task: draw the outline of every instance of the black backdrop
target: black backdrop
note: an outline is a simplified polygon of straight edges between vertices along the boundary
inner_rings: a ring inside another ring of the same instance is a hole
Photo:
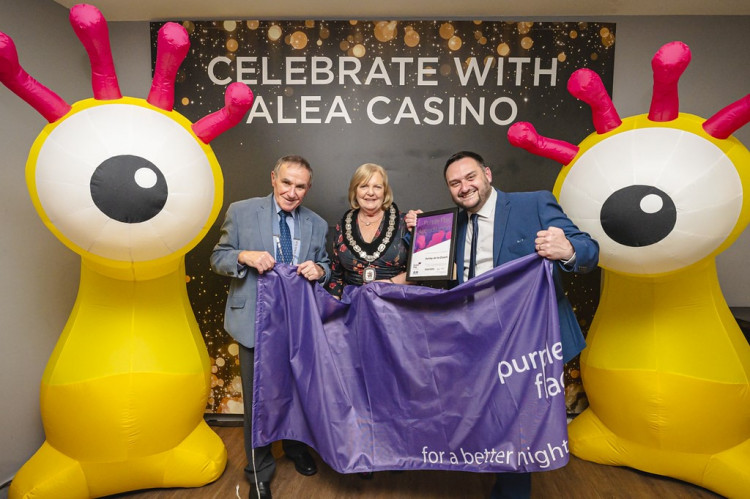
[[[567,93],[566,82],[574,70],[586,67],[598,72],[611,95],[614,63],[615,29],[614,23],[462,21],[179,21],[190,33],[191,49],[177,76],[175,109],[194,121],[222,107],[227,83],[244,80],[253,89],[257,99],[245,122],[211,142],[221,165],[225,182],[224,209],[208,235],[186,258],[189,296],[206,341],[213,366],[212,392],[206,412],[232,413],[242,411],[236,344],[223,332],[222,323],[228,280],[210,272],[208,261],[226,206],[233,201],[270,193],[270,170],[278,157],[296,153],[308,158],[314,170],[313,186],[304,203],[334,226],[347,208],[347,186],[352,173],[363,162],[379,163],[387,169],[397,204],[403,210],[415,208],[430,210],[452,206],[442,175],[444,160],[462,148],[481,153],[493,171],[493,184],[504,191],[552,190],[560,165],[509,146],[505,133],[513,121],[531,121],[542,135],[577,143],[593,131],[590,109]],[[583,276],[568,276],[567,290],[585,332],[598,302],[599,273]],[[579,412],[584,402],[576,362],[568,364],[566,398],[570,412]],[[164,23],[151,23],[152,53],[155,61],[157,31]]]

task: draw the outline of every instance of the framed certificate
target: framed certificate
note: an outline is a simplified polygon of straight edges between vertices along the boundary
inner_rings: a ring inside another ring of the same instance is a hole
[[[454,278],[455,238],[458,212],[458,208],[452,208],[418,214],[416,223],[412,235],[411,245],[407,269],[407,280],[411,281],[428,280],[450,280]]]

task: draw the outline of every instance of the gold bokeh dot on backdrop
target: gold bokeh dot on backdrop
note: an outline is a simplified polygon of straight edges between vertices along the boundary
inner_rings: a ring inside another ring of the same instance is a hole
[[[439,71],[442,76],[447,76],[451,74],[452,70],[450,64],[442,64],[440,67]]]
[[[246,23],[247,27],[251,30],[255,30],[258,29],[259,25],[260,24],[258,20],[248,20]]]
[[[462,45],[462,41],[460,37],[456,36],[452,36],[448,41],[448,46],[450,50],[455,51],[459,49]]]
[[[397,31],[397,21],[377,21],[374,26],[374,35],[377,40],[381,42],[388,42],[392,40],[396,37]]]
[[[268,29],[267,36],[270,41],[278,41],[282,36],[282,30],[280,26],[276,25],[273,25]]]
[[[360,58],[364,56],[366,52],[364,45],[360,44],[356,44],[352,49],[352,55],[355,57]]]
[[[300,31],[296,31],[290,35],[290,45],[295,49],[300,50],[305,48],[308,42],[308,37],[304,32]]]
[[[611,47],[615,42],[615,35],[610,32],[608,32],[607,36],[603,36],[602,38],[602,42],[603,46],[607,47]]]
[[[238,44],[237,40],[231,38],[227,40],[226,45],[227,50],[231,52],[235,52],[238,48]]]
[[[443,23],[439,29],[439,34],[443,39],[448,40],[454,35],[455,30],[454,26],[450,23]]]
[[[557,58],[559,62],[565,62],[567,58],[567,55],[564,53],[566,52],[562,52],[558,54]]]
[[[505,57],[503,56],[507,56],[510,52],[510,48],[508,44],[504,42],[498,45],[496,50],[499,55]]]
[[[530,37],[524,37],[521,41],[521,47],[527,50],[531,48],[533,45],[533,39]]]
[[[571,39],[576,39],[578,36],[578,32],[575,30],[571,30],[569,34],[569,35]]]
[[[409,47],[415,47],[419,45],[420,37],[418,32],[412,29],[405,32],[404,39],[404,43]]]
[[[344,40],[342,40],[339,45],[340,50],[345,51],[346,51],[350,48],[350,44],[348,41]]]
[[[191,21],[185,21],[181,24],[186,30],[187,32],[191,34],[194,32],[195,28],[195,24]]]
[[[232,378],[229,389],[233,394],[238,395],[241,393],[241,377],[237,376],[236,376]]]
[[[533,22],[519,22],[518,24],[518,28],[519,34],[520,34],[524,35],[529,33],[533,24]]]
[[[315,21],[313,20],[305,20],[305,22],[304,24],[306,28],[311,28],[315,27]]]
[[[321,39],[325,40],[325,39],[329,38],[330,34],[330,30],[328,28],[321,26],[319,31],[319,35]]]
[[[232,32],[236,30],[237,26],[237,22],[235,21],[224,21],[223,24],[223,28],[228,32]]]
[[[182,105],[187,106],[190,102],[189,98],[185,97],[184,96],[181,100]]]

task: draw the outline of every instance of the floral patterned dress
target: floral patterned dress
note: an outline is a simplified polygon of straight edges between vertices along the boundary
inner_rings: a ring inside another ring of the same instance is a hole
[[[363,240],[358,227],[357,218],[359,210],[349,210],[337,225],[333,244],[332,273],[327,288],[332,295],[340,297],[346,285],[363,285],[366,268],[374,269],[374,280],[388,279],[406,271],[409,247],[404,237],[407,233],[404,215],[400,213],[396,205],[392,204],[383,217],[372,241],[368,243]]]

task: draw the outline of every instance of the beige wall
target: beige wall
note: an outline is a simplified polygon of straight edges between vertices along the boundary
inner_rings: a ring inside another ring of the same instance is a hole
[[[37,449],[44,439],[39,406],[39,386],[43,370],[74,303],[79,277],[79,258],[59,242],[43,225],[31,203],[25,181],[25,161],[32,143],[47,122],[27,104],[4,88],[0,88],[0,259],[0,394],[0,484],[10,480],[17,470]],[[85,51],[68,24],[68,10],[50,0],[0,0],[0,30],[14,39],[22,65],[35,78],[57,93],[69,103],[92,96],[89,64]],[[146,98],[150,85],[149,23],[112,23],[109,30],[121,89],[124,93]],[[8,490],[2,489],[0,497]]]
[[[46,230],[32,207],[25,185],[24,166],[29,148],[46,121],[28,106],[5,89],[0,89],[0,216],[2,222],[0,236],[0,316],[3,322],[0,333],[0,484],[10,480],[18,468],[32,455],[44,439],[39,414],[39,383],[44,367],[73,304],[77,287],[79,266],[78,259]],[[750,17],[613,17],[599,20],[617,22],[614,99],[621,116],[648,112],[651,93],[650,57],[663,43],[679,39],[689,44],[693,52],[693,62],[681,81],[682,110],[707,117],[750,91],[750,72],[746,35],[750,30]],[[14,38],[23,64],[31,74],[70,102],[91,96],[88,61],[84,51],[68,24],[67,10],[50,0],[0,0],[0,29]],[[150,85],[150,51],[148,22],[111,23],[110,28],[113,51],[123,93],[145,98]],[[750,306],[750,266],[743,265],[744,255],[750,248],[749,230],[718,261],[721,284],[728,302],[731,306]],[[735,135],[750,146],[749,125]]]
[[[746,35],[750,29],[750,16],[724,17],[679,17],[626,17],[613,19],[617,22],[617,44],[615,60],[614,102],[621,116],[647,113],[650,105],[652,78],[650,60],[657,49],[665,43],[676,40],[682,41],[691,47],[692,62],[681,78],[679,87],[681,111],[708,118],[728,104],[750,93],[750,51]],[[716,259],[721,289],[729,306],[750,306],[750,269],[746,259],[750,250],[750,230],[746,230],[733,245]],[[733,134],[750,149],[750,123]]]

